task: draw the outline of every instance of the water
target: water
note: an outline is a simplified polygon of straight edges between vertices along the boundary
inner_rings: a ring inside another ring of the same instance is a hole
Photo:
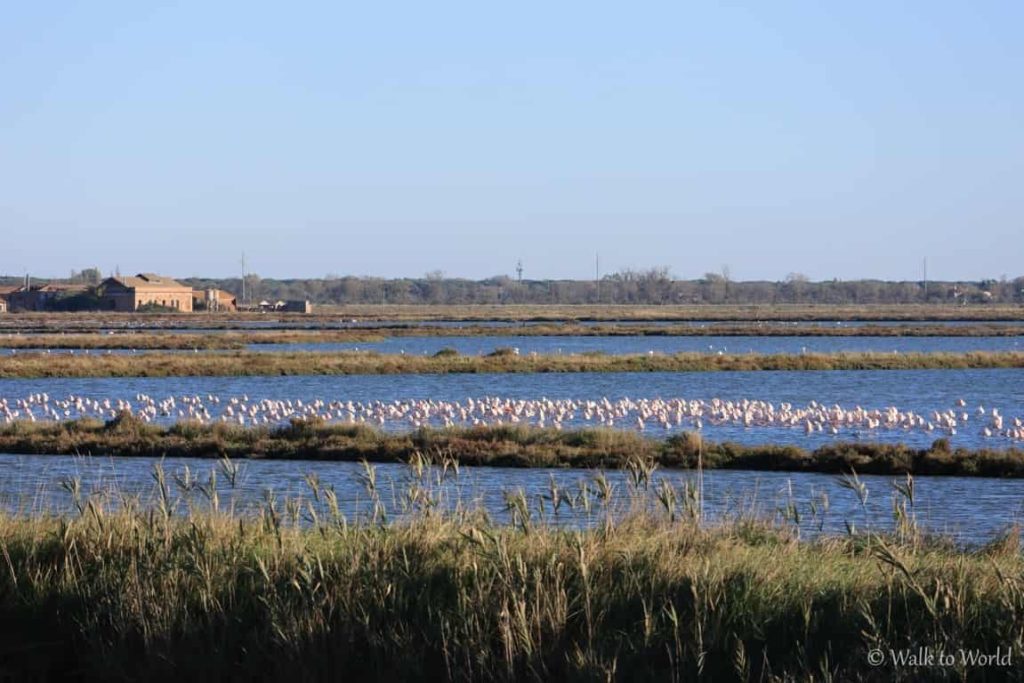
[[[901,353],[947,353],[1024,351],[1024,337],[1011,336],[957,337],[886,337],[852,336],[846,337],[782,336],[557,336],[504,335],[500,336],[465,336],[433,337],[397,336],[374,342],[331,342],[250,344],[247,350],[261,352],[330,352],[360,350],[391,354],[431,355],[442,349],[451,348],[464,355],[484,355],[500,348],[518,348],[521,354],[575,354],[593,352],[612,354],[675,353],[780,354],[862,352]],[[49,349],[51,354],[118,355],[144,353],[171,353],[176,351],[157,349]],[[14,349],[4,346],[0,337],[0,355],[47,352],[45,348]],[[225,351],[199,349],[197,353],[221,353]],[[193,353],[192,348],[176,352]]]
[[[575,399],[579,400],[661,398],[759,400],[803,406],[812,401],[828,406],[880,408],[891,406],[925,415],[954,408],[958,399],[966,400],[969,419],[951,439],[955,446],[1001,448],[1010,446],[1010,439],[984,437],[975,410],[979,405],[990,411],[995,407],[1009,419],[1024,416],[1024,369],[971,370],[704,372],[393,375],[128,378],[55,378],[0,380],[0,397],[12,401],[42,391],[57,399],[72,394],[97,399],[134,399],[139,392],[159,400],[173,396],[220,396],[224,408],[229,397],[248,396],[250,403],[265,399],[279,400],[387,402],[413,400],[455,401],[492,396],[520,399]],[[808,435],[799,427],[753,427],[705,422],[704,433],[710,440],[751,444],[782,443],[811,448],[839,440],[859,439],[924,447],[945,433],[897,430],[864,432],[845,430],[834,436],[822,431]],[[652,423],[646,429],[650,435],[664,434]],[[582,426],[581,416],[564,426]]]
[[[217,462],[197,459],[93,458],[66,456],[21,456],[0,454],[0,506],[9,511],[27,513],[71,511],[73,501],[60,482],[79,477],[84,494],[119,494],[138,497],[144,505],[156,499],[152,467],[161,462],[179,510],[185,510],[187,501],[203,509],[209,502],[197,491],[187,494],[174,483],[187,466],[193,476],[206,483],[212,468],[216,470],[222,510],[232,506],[239,511],[252,511],[272,493],[277,499],[312,496],[305,476],[315,474],[322,487],[334,487],[343,514],[352,521],[369,516],[371,502],[359,479],[362,467],[359,463],[298,461],[238,461],[239,473],[232,487]],[[893,483],[902,479],[878,476],[861,477],[868,488],[866,511],[853,493],[838,485],[836,476],[820,474],[716,470],[704,473],[704,514],[712,521],[752,515],[785,523],[779,511],[792,503],[801,514],[801,536],[845,533],[847,521],[859,529],[892,530]],[[982,543],[1021,519],[1024,508],[1024,481],[953,477],[916,477],[914,511],[917,521],[927,530],[949,534],[965,544]],[[552,479],[562,492],[577,494],[580,481],[592,479],[597,472],[577,469],[516,469],[463,467],[457,476],[434,469],[423,478],[442,508],[483,506],[498,522],[508,522],[504,493],[522,489],[534,511],[540,499],[549,496]],[[376,465],[382,503],[392,516],[403,512],[402,494],[415,479],[411,469],[403,464]],[[553,518],[548,504],[545,515],[554,523],[580,527],[600,522],[604,515],[595,501],[591,515],[564,505]],[[616,514],[621,514],[630,487],[628,472],[608,471],[604,474],[616,490]],[[678,489],[686,482],[696,485],[696,472],[657,470],[652,485],[666,480]]]
[[[609,354],[641,354],[650,352],[672,354],[681,352],[743,354],[782,354],[860,352],[905,353],[991,351],[1024,351],[1024,337],[821,337],[787,336],[741,337],[713,336],[686,337],[678,336],[526,336],[392,337],[379,342],[259,344],[249,345],[249,350],[266,352],[363,350],[389,354],[431,355],[442,349],[451,348],[465,355],[487,354],[499,348],[518,348],[521,354],[576,354],[588,352],[601,352]]]

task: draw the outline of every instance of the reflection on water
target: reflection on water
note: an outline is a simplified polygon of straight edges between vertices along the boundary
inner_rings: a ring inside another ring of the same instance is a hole
[[[351,521],[368,518],[374,506],[361,480],[361,463],[250,460],[232,463],[238,468],[233,487],[221,464],[206,459],[94,458],[63,456],[17,456],[0,454],[0,503],[9,511],[26,513],[72,511],[72,497],[60,483],[78,477],[83,495],[105,495],[107,502],[117,506],[120,494],[149,505],[156,499],[153,468],[159,463],[166,473],[167,486],[180,512],[191,506],[206,510],[210,498],[188,480],[205,485],[214,469],[221,508],[251,513],[271,497],[283,508],[283,499],[300,497],[316,506],[307,477],[314,476],[321,489],[334,489],[341,512]],[[718,470],[703,474],[704,514],[711,521],[752,515],[792,525],[794,516],[782,512],[788,508],[798,512],[801,536],[845,533],[849,523],[863,529],[892,530],[894,485],[902,479],[878,476],[861,477],[868,490],[865,506],[832,475]],[[594,494],[596,471],[568,469],[461,468],[458,473],[435,466],[418,477],[410,466],[395,464],[375,465],[381,505],[392,518],[411,508],[406,494],[411,483],[419,485],[440,509],[483,507],[497,522],[509,521],[505,493],[522,490],[534,516],[560,524],[587,525],[604,520],[603,508]],[[965,544],[982,543],[1021,519],[1024,481],[957,477],[918,477],[915,481],[915,505],[911,509],[919,524],[932,532],[949,533]],[[613,514],[625,514],[633,484],[628,472],[608,470],[602,474],[613,488]],[[651,481],[652,491],[666,481],[683,497],[685,484],[696,486],[696,472],[656,470]],[[576,498],[574,504],[561,503],[556,514],[551,504],[552,482],[561,494]],[[579,503],[580,482],[587,482],[591,503],[589,512]],[[654,511],[658,507],[652,493],[645,498]]]

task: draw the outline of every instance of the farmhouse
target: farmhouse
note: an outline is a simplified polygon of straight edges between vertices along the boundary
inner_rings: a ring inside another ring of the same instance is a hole
[[[117,311],[135,311],[144,306],[157,306],[189,313],[193,310],[193,291],[191,287],[182,284],[170,278],[151,273],[143,273],[136,276],[119,276],[107,278],[100,284],[99,289],[104,308]]]
[[[75,284],[48,283],[48,284],[31,285],[19,287],[5,295],[9,311],[43,311],[52,310],[59,307],[58,303],[63,299],[87,293],[89,288],[85,285]]]

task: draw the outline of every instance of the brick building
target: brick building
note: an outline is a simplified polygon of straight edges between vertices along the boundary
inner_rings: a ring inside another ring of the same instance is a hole
[[[89,288],[83,284],[69,284],[52,283],[19,287],[5,296],[9,311],[41,311],[54,310],[56,302],[63,299],[88,292]]]
[[[104,308],[117,311],[135,311],[144,306],[151,305],[186,312],[193,311],[193,291],[191,287],[180,283],[170,278],[150,273],[143,273],[136,276],[119,276],[107,278],[100,284],[99,289]]]

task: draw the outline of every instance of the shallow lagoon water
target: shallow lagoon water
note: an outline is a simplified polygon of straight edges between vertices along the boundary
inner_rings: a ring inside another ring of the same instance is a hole
[[[521,354],[575,354],[593,352],[612,354],[674,353],[785,354],[854,352],[911,353],[987,351],[1024,351],[1024,338],[1016,337],[759,337],[608,336],[527,336],[469,337],[392,337],[379,342],[329,343],[252,344],[249,349],[255,351],[327,351],[360,350],[391,354],[432,355],[443,349],[454,349],[463,355],[484,355],[500,348],[517,348]]]
[[[359,350],[390,354],[431,355],[443,349],[454,349],[464,355],[483,355],[502,348],[517,348],[521,354],[575,354],[592,352],[611,354],[678,353],[775,354],[862,352],[895,353],[942,353],[1024,351],[1024,337],[822,337],[788,336],[740,337],[720,336],[696,337],[674,336],[519,336],[390,337],[379,342],[338,342],[250,344],[247,350],[259,352],[331,352]],[[193,350],[97,349],[51,349],[48,353],[86,355],[161,353],[193,353]],[[45,348],[15,349],[4,347],[0,338],[0,355],[47,352]],[[197,353],[222,353],[226,351],[198,349]]]
[[[194,489],[189,495],[173,482],[188,468],[192,476],[205,483],[216,468],[221,507],[251,512],[269,498],[313,498],[305,477],[313,473],[323,487],[334,487],[342,511],[349,520],[365,519],[371,511],[370,499],[359,478],[363,468],[359,463],[243,460],[235,462],[240,471],[232,487],[216,461],[184,458],[91,458],[67,456],[20,456],[0,454],[0,503],[6,510],[26,514],[71,511],[72,501],[60,482],[77,477],[85,494],[106,494],[110,503],[118,505],[116,494],[137,496],[143,505],[156,499],[152,468],[159,463],[165,470],[172,494],[182,512],[189,502],[202,509],[209,501]],[[787,523],[780,511],[791,504],[799,511],[801,536],[845,533],[848,522],[862,529],[892,530],[893,483],[900,478],[876,476],[861,477],[868,488],[866,511],[852,492],[840,486],[835,475],[717,470],[704,472],[704,512],[709,521],[754,516]],[[554,523],[572,526],[592,525],[604,519],[597,504],[590,514],[563,505],[555,516],[548,501],[553,480],[561,491],[576,494],[581,481],[592,481],[596,471],[569,469],[462,468],[457,476],[434,467],[419,481],[408,466],[396,464],[376,465],[381,501],[392,517],[403,513],[402,495],[410,483],[420,481],[433,492],[441,507],[484,507],[497,521],[508,522],[504,493],[522,489],[533,509],[543,506],[545,517]],[[965,544],[983,543],[1021,519],[1024,512],[1024,481],[953,477],[919,477],[915,479],[916,501],[912,511],[920,524],[930,531],[950,534]],[[615,489],[615,515],[623,515],[630,488],[629,475],[621,470],[603,473]],[[656,470],[653,485],[664,479],[678,489],[686,482],[696,485],[696,472]]]
[[[250,402],[266,399],[383,402],[415,400],[455,401],[492,396],[519,399],[574,399],[587,400],[632,398],[759,400],[803,406],[814,400],[820,404],[883,409],[892,406],[922,414],[954,408],[962,398],[972,419],[951,440],[955,446],[1002,448],[1011,444],[1008,439],[983,437],[981,424],[973,420],[976,407],[997,408],[1006,418],[1024,417],[1024,369],[987,369],[983,370],[832,371],[766,371],[750,372],[550,373],[297,376],[128,378],[56,378],[0,380],[0,397],[11,401],[44,391],[55,399],[73,394],[99,400],[134,399],[139,392],[159,400],[173,396],[214,395],[223,398],[248,396]],[[799,428],[745,428],[740,425],[707,425],[703,428],[707,438],[718,441],[729,440],[747,444],[788,443],[809,447],[850,439],[906,443],[922,448],[944,434],[896,430],[861,433],[842,431],[836,437],[822,431],[808,436]],[[651,427],[646,431],[653,436],[665,434]],[[580,426],[569,421],[565,427]]]

